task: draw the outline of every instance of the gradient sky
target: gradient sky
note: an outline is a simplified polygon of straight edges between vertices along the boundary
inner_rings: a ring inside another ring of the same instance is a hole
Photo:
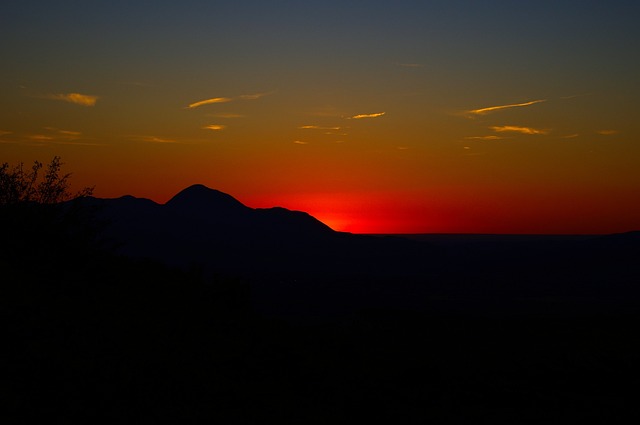
[[[0,162],[47,162],[55,155],[61,156],[75,186],[95,185],[95,196],[114,197],[130,194],[163,202],[188,185],[199,183],[229,193],[250,207],[282,206],[309,212],[337,230],[378,233],[607,233],[640,229],[640,50],[640,1],[233,1],[4,1],[0,7]]]

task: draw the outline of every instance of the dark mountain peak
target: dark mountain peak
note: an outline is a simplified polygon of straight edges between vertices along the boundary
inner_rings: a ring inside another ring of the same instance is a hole
[[[237,200],[232,196],[214,189],[209,188],[201,184],[195,184],[181,191],[168,201],[166,205],[173,208],[192,210],[193,212],[206,210],[233,211],[247,210],[250,209]]]
[[[141,198],[130,195],[125,195],[120,197],[113,200],[116,203],[122,204],[126,203],[134,205],[134,204],[151,206],[155,206],[159,205],[154,201],[146,198]]]
[[[302,235],[310,233],[335,233],[331,228],[306,212],[290,210],[282,207],[271,207],[273,208],[257,209],[255,210],[262,224],[275,231],[290,231]]]

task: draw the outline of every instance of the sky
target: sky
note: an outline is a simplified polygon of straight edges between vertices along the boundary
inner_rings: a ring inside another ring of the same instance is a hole
[[[163,203],[191,184],[200,183],[227,193],[253,208],[278,206],[306,211],[335,229],[357,233],[522,233],[585,234],[640,230],[640,123],[637,112],[640,101],[640,2],[632,1],[284,1],[69,1],[4,1],[0,7],[0,162],[28,164],[61,156],[74,187],[95,186],[95,196],[111,198],[129,194]]]

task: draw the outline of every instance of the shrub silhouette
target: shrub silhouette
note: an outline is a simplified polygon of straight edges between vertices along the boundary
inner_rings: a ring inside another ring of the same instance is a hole
[[[0,165],[0,227],[3,237],[0,247],[1,263],[8,276],[24,280],[30,277],[43,276],[55,279],[64,275],[64,271],[76,266],[81,257],[85,257],[96,248],[97,229],[90,213],[77,202],[73,201],[92,194],[94,188],[86,187],[76,193],[71,192],[69,188],[70,173],[62,173],[62,163],[60,157],[55,156],[46,167],[36,160],[30,169],[26,169],[22,162],[12,168],[7,162]]]
[[[93,187],[84,188],[74,195],[69,190],[69,183],[70,173],[61,174],[61,168],[63,164],[60,157],[55,156],[49,164],[43,177],[39,179],[43,165],[40,161],[35,161],[30,171],[24,169],[24,164],[20,163],[11,169],[8,163],[3,163],[0,167],[0,206],[13,205],[24,203],[51,204],[61,203],[77,197],[90,196],[93,192]]]

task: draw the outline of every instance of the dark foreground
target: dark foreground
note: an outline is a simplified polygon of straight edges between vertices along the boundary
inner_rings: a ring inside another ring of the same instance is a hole
[[[199,270],[184,271],[148,261],[96,253],[79,262],[61,255],[32,268],[8,267],[2,286],[3,366],[1,393],[5,423],[103,423],[348,424],[374,420],[395,423],[502,423],[515,424],[562,423],[629,423],[629,415],[636,415],[636,386],[640,370],[637,343],[640,320],[633,286],[637,271],[634,261],[624,261],[625,268],[611,259],[585,272],[570,268],[536,270],[515,261],[511,266],[466,258],[468,266],[448,275],[402,276],[290,274],[241,276],[222,274],[210,276]],[[615,262],[619,273],[603,283]],[[467,252],[478,250],[469,245],[457,245]]]
[[[2,423],[128,424],[153,423],[291,424],[412,423],[475,423],[512,424],[635,423],[640,356],[636,346],[640,327],[640,233],[574,239],[479,238],[420,241],[335,233],[309,216],[280,209],[250,210],[226,196],[196,186],[164,206],[130,198],[98,203],[113,226],[109,228],[82,208],[61,209],[29,205],[2,210],[0,321],[2,339],[0,389]]]

